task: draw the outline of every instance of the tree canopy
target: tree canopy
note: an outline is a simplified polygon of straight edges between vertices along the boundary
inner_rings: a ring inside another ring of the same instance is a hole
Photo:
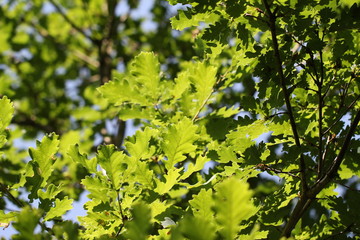
[[[348,239],[360,236],[360,215],[358,211],[360,164],[360,88],[360,5],[354,0],[254,0],[244,1],[222,0],[170,0],[166,1],[102,0],[37,0],[17,1],[9,0],[0,3],[0,227],[16,229],[12,239],[205,239]],[[87,215],[69,220],[64,216],[84,194],[88,200],[82,207]],[[126,131],[134,126],[139,130],[127,137]]]

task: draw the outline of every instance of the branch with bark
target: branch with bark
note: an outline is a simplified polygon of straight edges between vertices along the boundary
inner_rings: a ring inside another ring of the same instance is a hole
[[[292,231],[316,197],[328,184],[334,180],[346,153],[347,152],[360,120],[360,110],[358,110],[350,126],[339,152],[328,169],[324,169],[323,160],[324,162],[322,138],[328,131],[323,132],[322,126],[323,122],[322,113],[323,100],[325,95],[322,95],[322,86],[324,78],[324,71],[323,66],[320,66],[320,75],[315,68],[315,81],[318,87],[317,91],[319,98],[318,105],[319,103],[319,146],[318,177],[316,182],[309,187],[306,176],[305,168],[306,168],[303,156],[301,154],[299,164],[301,176],[301,195],[282,231],[281,236],[290,237]],[[267,0],[263,0],[263,3],[266,10],[266,15],[268,18],[268,25],[271,32],[271,35],[274,52],[275,63],[278,75],[280,79],[282,89],[284,96],[288,114],[290,121],[296,146],[300,148],[301,144],[299,138],[295,119],[290,101],[290,96],[287,87],[287,80],[284,75],[283,70],[283,64],[281,59],[277,37],[276,21],[277,19],[276,10],[272,11],[270,5]],[[323,64],[322,55],[320,52],[320,64]],[[350,108],[354,105],[358,98],[354,102],[350,104]]]

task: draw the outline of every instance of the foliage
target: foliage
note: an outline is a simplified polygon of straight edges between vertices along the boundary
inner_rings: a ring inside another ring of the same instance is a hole
[[[3,3],[0,10],[5,16],[0,28],[6,40],[1,46],[6,69],[16,74],[2,74],[0,125],[1,168],[0,183],[0,221],[3,227],[11,223],[17,232],[12,239],[48,239],[52,236],[61,239],[282,239],[345,239],[360,235],[360,222],[357,209],[360,140],[358,124],[360,120],[359,90],[360,20],[357,13],[360,7],[355,1],[335,0],[310,1],[284,0],[217,1],[169,0],[170,4],[183,6],[170,21],[173,29],[182,30],[176,37],[162,17],[169,6],[156,2],[152,10],[158,25],[157,33],[141,32],[139,19],[116,13],[117,1],[49,1]],[[79,199],[81,193],[87,194],[86,215],[77,217],[78,221],[66,220],[65,215]],[[63,90],[66,79],[74,79],[80,69],[84,69],[86,77],[80,74],[79,94],[75,97],[68,96]],[[17,148],[15,140],[33,138],[41,133],[47,133],[27,152]],[[125,122],[131,119],[142,127],[134,134],[123,139]],[[124,66],[124,71],[114,70],[117,60]],[[46,14],[43,9],[46,3],[55,9]],[[138,1],[128,1],[129,9],[135,9]],[[111,119],[117,123],[118,132],[110,128]],[[21,55],[21,51],[30,51],[29,59]],[[10,202],[16,209],[9,208]]]

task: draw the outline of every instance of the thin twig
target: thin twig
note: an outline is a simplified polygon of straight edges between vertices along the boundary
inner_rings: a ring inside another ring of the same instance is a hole
[[[96,68],[100,67],[99,66],[99,62],[96,60],[87,55],[76,49],[77,50],[73,50],[75,51],[73,52],[75,56],[92,66]]]
[[[346,185],[339,182],[340,181],[335,181],[336,183],[337,184],[342,186],[352,191],[356,192],[360,192],[360,190],[356,189],[357,188],[350,187]]]
[[[341,164],[350,145],[351,140],[354,135],[360,120],[360,110],[358,110],[351,124],[347,134],[341,148],[339,153],[333,161],[332,165],[329,167],[321,179],[320,179],[309,189],[308,196],[311,197],[315,197],[330,181],[334,179],[339,168]]]
[[[277,174],[286,174],[295,178],[301,178],[293,173],[300,173],[300,171],[292,171],[286,172],[288,171],[283,171],[279,169],[274,168],[266,164],[259,164],[255,167],[258,168],[263,171],[269,171],[273,172]]]
[[[345,229],[338,233],[336,233],[328,237],[324,238],[324,240],[327,239],[335,239],[335,237],[340,235],[345,234],[352,231],[351,230],[351,229],[354,224],[355,223],[352,223],[345,228]]]
[[[117,192],[117,197],[119,209],[119,211],[122,221],[122,223],[117,233],[116,232],[116,237],[118,237],[121,231],[125,224],[125,222],[127,219],[123,212],[122,208],[121,203],[120,197],[119,190],[115,191]]]
[[[330,125],[332,126],[329,126],[327,130],[324,131],[323,135],[325,135],[339,122],[342,118],[355,104],[359,99],[360,97],[360,95],[356,97],[356,99],[351,102],[351,103],[342,114],[340,114],[338,118]]]

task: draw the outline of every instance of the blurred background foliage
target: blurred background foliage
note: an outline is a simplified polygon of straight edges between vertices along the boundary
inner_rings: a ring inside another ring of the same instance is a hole
[[[182,32],[171,29],[169,19],[183,5],[171,6],[165,1],[109,0],[77,0],[73,1],[63,0],[5,0],[0,2],[0,95],[9,97],[14,102],[15,112],[8,138],[8,144],[4,147],[5,154],[0,162],[0,182],[6,186],[11,186],[19,181],[19,173],[29,159],[27,149],[30,146],[34,147],[34,139],[41,139],[45,133],[55,132],[61,136],[61,144],[58,156],[62,158],[62,163],[57,166],[52,178],[59,182],[64,181],[70,185],[65,190],[65,194],[77,199],[83,190],[78,181],[86,175],[86,170],[72,163],[68,156],[62,154],[72,144],[78,143],[82,152],[94,152],[101,143],[121,145],[125,135],[132,131],[137,122],[125,123],[117,118],[117,109],[110,106],[100,95],[96,88],[110,80],[115,75],[124,72],[129,61],[142,51],[154,51],[162,63],[161,68],[172,79],[179,70],[180,59],[189,60],[196,54],[192,47],[192,33],[188,31]],[[4,198],[0,198],[0,209],[6,209]],[[18,196],[22,193],[13,191],[14,196]],[[19,207],[20,203],[12,202]]]

